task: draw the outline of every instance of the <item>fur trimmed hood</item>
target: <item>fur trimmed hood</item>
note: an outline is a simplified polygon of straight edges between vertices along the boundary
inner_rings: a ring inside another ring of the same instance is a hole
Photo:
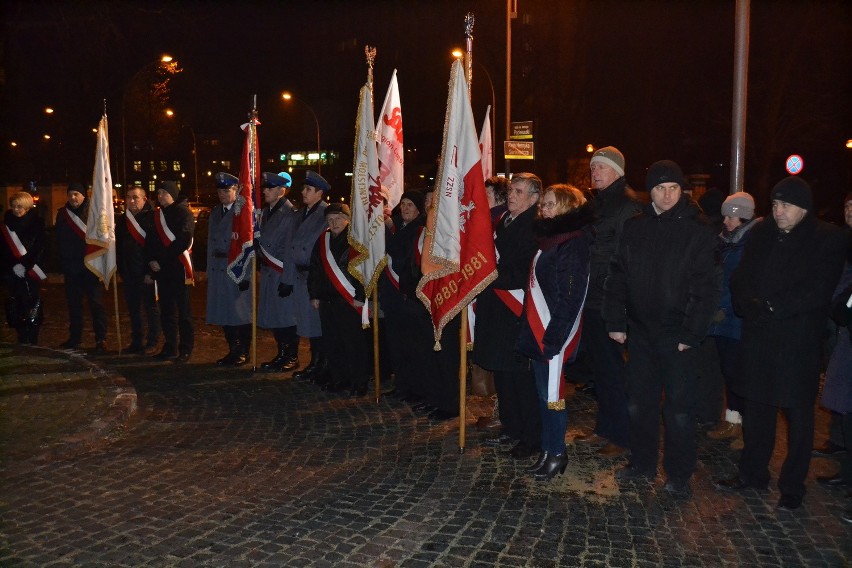
[[[540,248],[546,250],[570,238],[570,234],[582,230],[589,230],[594,218],[592,202],[587,201],[584,205],[567,213],[550,218],[537,217],[533,223],[533,229]]]

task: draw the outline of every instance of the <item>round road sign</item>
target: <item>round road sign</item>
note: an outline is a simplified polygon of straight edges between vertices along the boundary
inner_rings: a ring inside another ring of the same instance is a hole
[[[786,170],[789,174],[794,175],[801,173],[804,163],[802,157],[798,155],[794,154],[789,156],[786,160],[785,164]]]

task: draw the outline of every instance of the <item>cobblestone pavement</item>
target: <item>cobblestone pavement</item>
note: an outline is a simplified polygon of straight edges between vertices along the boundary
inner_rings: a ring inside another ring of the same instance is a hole
[[[735,472],[735,455],[724,442],[712,442],[700,435],[699,464],[690,500],[676,500],[662,489],[662,482],[626,483],[613,479],[614,462],[595,457],[592,447],[569,445],[570,463],[565,474],[548,483],[537,483],[522,472],[526,465],[479,443],[485,434],[469,427],[466,452],[458,453],[458,427],[451,422],[432,421],[399,402],[337,397],[281,374],[252,374],[242,369],[218,369],[213,363],[224,340],[198,317],[199,345],[189,364],[158,363],[143,357],[82,356],[112,377],[123,376],[135,390],[138,406],[133,418],[103,442],[72,454],[54,453],[47,459],[20,450],[33,433],[4,431],[0,489],[0,566],[326,566],[330,567],[525,566],[536,567],[687,566],[849,566],[852,558],[852,529],[837,518],[845,503],[845,492],[810,483],[804,506],[793,513],[776,509],[777,488],[766,493],[722,494],[711,488],[710,476]],[[60,416],[75,413],[64,406],[106,407],[99,397],[71,401],[43,396],[39,407],[12,406],[9,415],[23,410]],[[585,394],[576,394],[570,402],[571,429],[592,424],[595,403]],[[56,345],[64,339],[61,320],[45,327],[45,344]],[[810,475],[832,473],[835,463],[815,458]],[[270,356],[273,344],[264,334],[260,352]],[[60,305],[48,305],[48,315],[62,313]],[[54,352],[51,356],[71,359],[80,355]],[[205,292],[201,285],[194,293],[199,302]],[[471,399],[474,410],[486,407]]]

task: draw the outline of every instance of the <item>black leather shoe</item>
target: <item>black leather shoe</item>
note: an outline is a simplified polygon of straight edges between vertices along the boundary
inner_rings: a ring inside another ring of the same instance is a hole
[[[831,476],[817,476],[816,481],[824,486],[833,487],[839,487],[849,485],[849,480],[843,477],[839,473]]]
[[[787,510],[791,511],[797,509],[801,506],[803,498],[802,496],[787,494],[782,494],[781,498],[779,499],[777,507],[780,509]]]
[[[235,352],[231,351],[223,357],[217,360],[215,364],[222,366],[229,366],[233,365],[235,361],[239,358],[239,354]]]
[[[532,465],[526,468],[525,467],[525,472],[533,474],[537,472],[543,465],[547,460],[549,456],[548,451],[542,451],[539,456],[536,462]]]
[[[565,472],[568,462],[568,458],[566,454],[562,453],[563,454],[550,455],[538,471],[534,473],[534,476],[537,481],[548,481],[554,477]]]
[[[178,357],[177,353],[171,349],[164,347],[158,354],[153,357],[156,359],[162,361],[174,359]]]
[[[540,448],[531,446],[519,441],[508,453],[513,459],[527,459],[536,456],[540,452]]]
[[[182,353],[177,356],[176,361],[180,363],[184,363],[188,362],[191,356],[191,353]]]
[[[615,471],[615,477],[620,480],[624,481],[639,480],[654,480],[656,477],[656,470],[643,469],[631,464],[628,464]]]
[[[306,380],[311,378],[314,374],[317,366],[313,362],[303,369],[292,374],[292,378],[299,380]]]
[[[122,351],[124,354],[133,355],[142,355],[145,353],[145,349],[143,345],[139,344],[132,344]]]
[[[288,357],[279,365],[278,370],[282,372],[287,372],[292,371],[298,368],[299,364],[297,357]]]
[[[505,434],[501,434],[498,436],[485,439],[482,443],[484,446],[493,447],[498,447],[502,445],[507,445],[514,442],[515,439]]]
[[[750,483],[740,478],[739,474],[732,477],[724,479],[714,479],[713,483],[716,488],[725,491],[731,491],[738,492],[750,489],[764,491],[768,489],[768,483],[764,484],[758,484]]]
[[[812,451],[812,456],[825,457],[831,457],[845,454],[848,451],[843,447],[830,441],[826,441],[822,446],[814,447]]]

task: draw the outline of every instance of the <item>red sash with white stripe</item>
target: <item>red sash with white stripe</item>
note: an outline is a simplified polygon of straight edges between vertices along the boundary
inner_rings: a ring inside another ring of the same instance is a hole
[[[579,342],[582,326],[582,312],[585,301],[585,289],[584,300],[579,309],[568,336],[559,353],[547,362],[548,370],[547,403],[549,409],[562,411],[565,407],[564,391],[566,387],[562,375],[562,368],[565,362],[569,360],[576,350]],[[537,280],[535,270],[537,262],[542,252],[540,249],[534,258],[529,279],[529,295],[525,308],[527,320],[539,347],[543,353],[544,347],[543,342],[545,331],[551,319],[551,314]],[[587,278],[586,288],[589,286]]]
[[[263,245],[258,242],[258,246],[260,250],[261,254],[261,259],[264,264],[273,270],[278,273],[283,273],[283,261],[273,256]]]
[[[162,208],[158,208],[158,214],[154,216],[155,226],[158,234],[162,243],[166,247],[170,247],[172,243],[176,240],[176,237],[167,224],[165,220],[164,213]],[[184,269],[185,279],[185,284],[189,284],[194,285],[194,277],[191,259],[192,241],[190,241],[189,247],[178,257]]]
[[[7,225],[3,224],[2,229],[3,237],[16,260],[20,260],[28,252],[15,231],[12,231]],[[33,280],[46,280],[46,275],[38,265],[34,264],[32,268],[26,272]]]
[[[126,222],[129,234],[139,246],[144,247],[146,232],[139,224],[134,215],[128,210],[126,213]]]
[[[326,274],[333,286],[346,301],[350,305],[355,309],[360,312],[362,303],[355,300],[355,288],[346,277],[343,272],[337,264],[330,249],[331,231],[327,228],[321,237],[323,244],[320,248],[321,260]]]
[[[70,212],[67,207],[64,209],[65,215],[65,219],[72,230],[81,240],[85,240],[86,236],[86,224],[76,215]]]
[[[419,232],[419,234],[415,251],[415,257],[414,261],[416,266],[420,266],[425,237],[425,226],[421,226]],[[386,273],[390,281],[398,291],[400,286],[399,276],[392,267],[392,259],[388,254],[387,258],[386,269]]]
[[[520,289],[506,290],[493,288],[495,294],[516,317],[520,317],[523,312],[524,298],[524,290]]]

